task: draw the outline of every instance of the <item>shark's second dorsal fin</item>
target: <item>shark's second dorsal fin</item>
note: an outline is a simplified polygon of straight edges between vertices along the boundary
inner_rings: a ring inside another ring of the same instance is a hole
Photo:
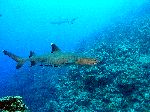
[[[31,58],[36,55],[35,54],[33,51],[30,51],[29,59],[30,58]],[[35,65],[37,63],[34,61],[30,61],[31,63],[31,67]]]
[[[51,53],[58,52],[62,51],[57,47],[59,46],[57,46],[53,43],[51,43],[51,47],[52,49]]]
[[[29,59],[30,58],[33,56],[35,56],[35,53],[32,51],[30,51]]]

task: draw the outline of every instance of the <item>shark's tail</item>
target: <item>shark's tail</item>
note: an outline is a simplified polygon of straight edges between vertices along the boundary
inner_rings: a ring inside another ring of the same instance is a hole
[[[5,50],[1,51],[6,55],[8,56],[17,62],[16,69],[18,69],[22,67],[26,60],[18,56],[17,56],[14,54]]]

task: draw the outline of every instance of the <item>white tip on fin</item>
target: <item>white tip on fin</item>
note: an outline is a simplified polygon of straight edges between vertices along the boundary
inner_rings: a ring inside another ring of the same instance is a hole
[[[51,53],[58,51],[62,51],[58,48],[58,46],[53,43],[51,43],[51,47],[52,49]]]

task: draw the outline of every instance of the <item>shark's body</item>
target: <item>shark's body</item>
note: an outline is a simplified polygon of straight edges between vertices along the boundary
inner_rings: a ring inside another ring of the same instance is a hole
[[[45,66],[59,66],[71,64],[89,65],[93,65],[98,63],[99,62],[98,60],[94,58],[90,58],[85,56],[74,53],[66,53],[61,51],[55,44],[51,44],[52,50],[52,52],[50,53],[38,56],[36,56],[34,52],[31,51],[30,54],[29,58],[22,58],[18,56],[17,56],[14,54],[5,50],[3,50],[3,52],[6,56],[7,55],[17,62],[18,62],[16,68],[17,69],[19,69],[26,61],[30,61],[31,62],[31,66],[33,66],[38,63],[40,63],[40,65]]]

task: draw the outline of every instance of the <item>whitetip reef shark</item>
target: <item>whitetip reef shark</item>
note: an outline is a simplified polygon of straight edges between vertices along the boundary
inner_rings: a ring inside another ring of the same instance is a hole
[[[62,52],[58,47],[58,46],[53,43],[51,43],[51,45],[52,51],[50,53],[37,56],[35,54],[33,51],[30,51],[30,54],[28,58],[23,58],[16,55],[12,53],[5,50],[2,50],[3,53],[11,58],[15,61],[17,62],[16,69],[18,69],[22,67],[25,62],[29,61],[31,62],[31,66],[35,66],[33,65],[40,63],[41,66],[51,66],[55,67],[65,65],[71,64],[84,65],[94,65],[98,63],[99,62],[101,62],[95,58],[89,57],[87,57],[83,55],[75,53],[66,52]]]
[[[49,23],[53,24],[60,25],[65,23],[72,24],[79,18],[74,18],[72,19],[67,19],[56,21],[52,21]]]

